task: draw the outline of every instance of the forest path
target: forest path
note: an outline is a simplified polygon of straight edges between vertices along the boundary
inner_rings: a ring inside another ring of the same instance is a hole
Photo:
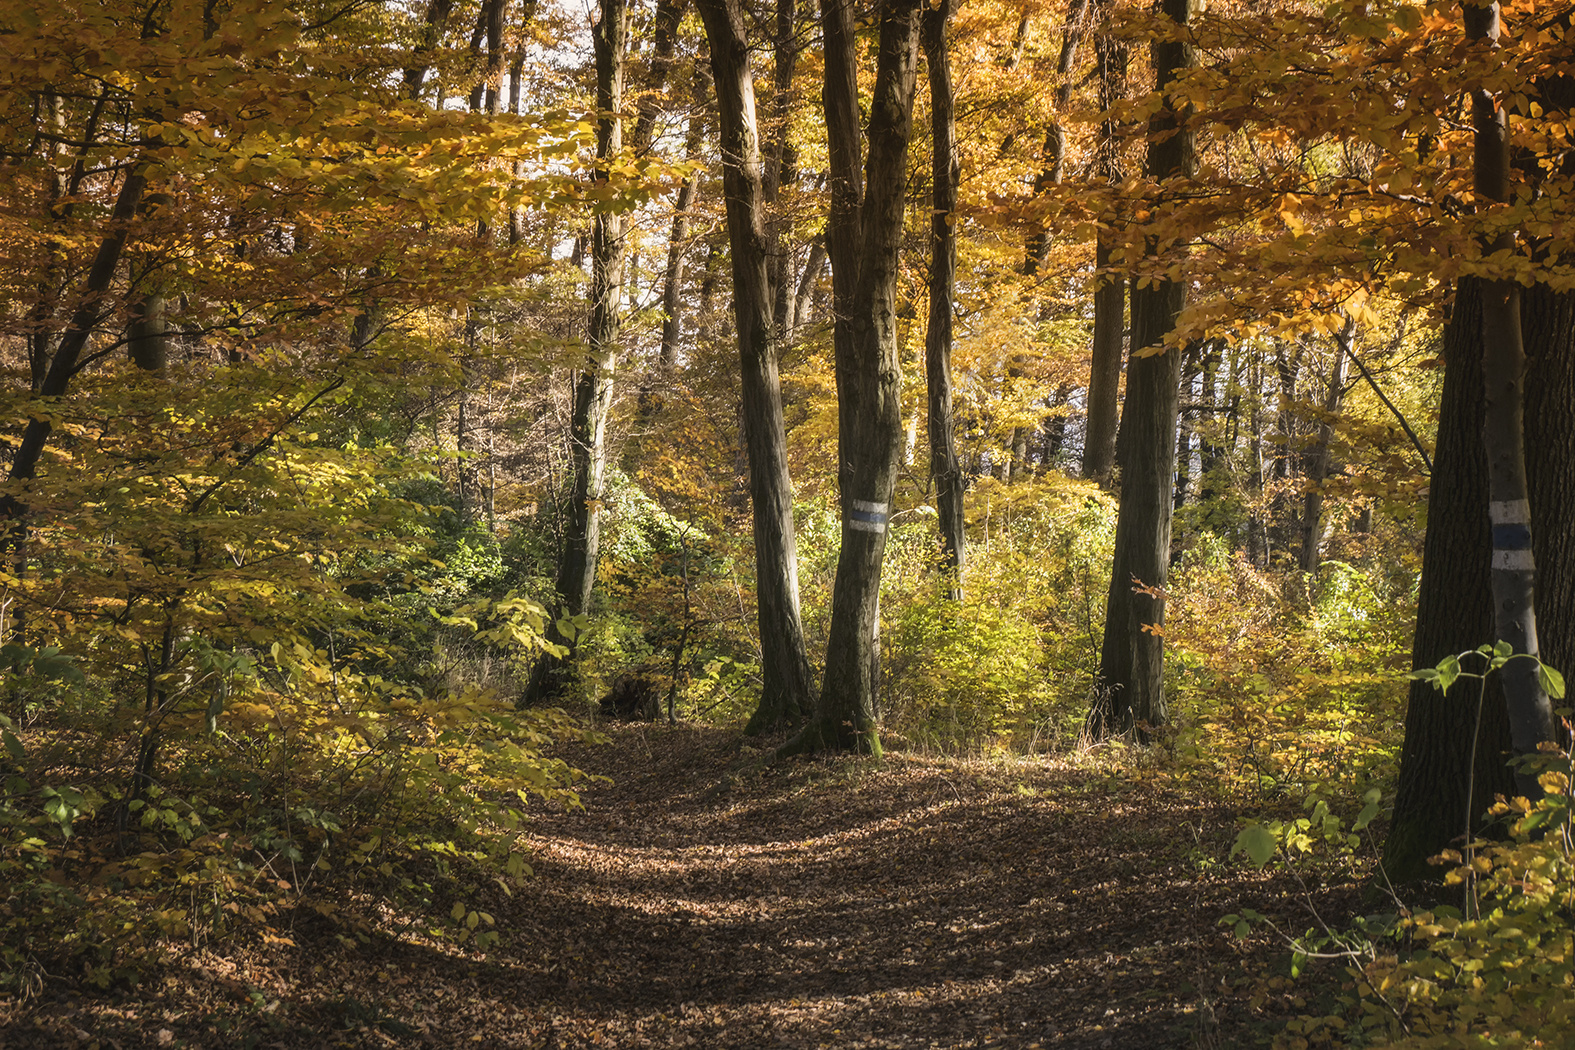
[[[1002,759],[967,763],[891,752],[881,763],[845,756],[765,765],[736,732],[694,726],[616,727],[607,746],[575,746],[561,757],[604,778],[583,790],[583,810],[535,806],[528,829],[535,875],[508,894],[497,882],[467,887],[442,880],[427,911],[399,912],[345,884],[339,922],[300,906],[274,943],[212,945],[180,953],[136,987],[98,993],[62,982],[20,1010],[0,1011],[0,1048],[267,1047],[487,1047],[547,1050],[666,1048],[1059,1048],[1141,1050],[1255,1047],[1303,1007],[1304,988],[1262,979],[1287,969],[1265,937],[1242,944],[1217,925],[1221,915],[1248,908],[1279,915],[1283,929],[1307,929],[1306,905],[1295,882],[1224,862],[1242,811],[1212,798],[1208,785],[1086,761]],[[494,915],[501,940],[487,956],[419,932],[442,925],[455,903]],[[1323,893],[1318,905],[1331,917],[1355,900],[1350,886]]]
[[[491,901],[511,949],[474,975],[507,1014],[484,1022],[470,1011],[434,1010],[409,1019],[440,1041],[559,1047],[1042,1047],[1133,1048],[1250,1046],[1275,1026],[1273,1001],[1250,1010],[1241,948],[1216,922],[1222,914],[1248,906],[1271,912],[1277,895],[1295,917],[1287,886],[1220,864],[1237,830],[1237,812],[1168,783],[1047,762],[955,762],[890,753],[881,764],[846,757],[754,768],[742,762],[737,734],[692,727],[632,727],[615,731],[612,746],[577,750],[571,762],[613,780],[584,792],[584,811],[538,813],[531,827],[537,877],[509,902]]]

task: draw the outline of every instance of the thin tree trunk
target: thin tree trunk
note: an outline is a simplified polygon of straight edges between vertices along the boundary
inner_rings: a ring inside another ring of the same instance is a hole
[[[1093,300],[1093,324],[1084,453],[1081,468],[1082,475],[1108,488],[1115,463],[1121,371],[1125,347],[1126,282],[1123,275],[1109,271],[1115,231],[1103,225],[1096,231],[1096,272]],[[1125,94],[1127,51],[1124,43],[1103,32],[1095,45],[1100,83],[1100,106],[1108,113]],[[1099,174],[1112,186],[1121,180],[1118,167],[1120,127],[1109,118],[1102,124],[1098,158]]]
[[[1344,344],[1354,336],[1355,322],[1347,321],[1345,340],[1336,340],[1323,407],[1326,418],[1320,421],[1315,441],[1307,456],[1304,471],[1307,488],[1302,513],[1302,534],[1298,560],[1301,571],[1312,574],[1318,570],[1322,535],[1323,485],[1329,474],[1333,429],[1331,418],[1340,412],[1344,394],[1345,364]]]
[[[525,0],[522,6],[520,21],[520,42],[511,61],[509,72],[509,92],[508,113],[515,118],[520,116],[527,37],[526,31],[536,15],[538,0]],[[522,206],[510,207],[508,220],[509,224],[509,244],[516,247],[524,238],[524,220],[525,212]],[[516,181],[522,177],[524,170],[523,160],[512,161],[511,171]]]
[[[630,138],[630,150],[636,154],[643,154],[651,150],[656,120],[661,110],[660,97],[664,92],[675,61],[674,57],[678,26],[688,5],[688,0],[658,0],[653,19],[653,45],[647,80],[640,102],[635,127]]]
[[[808,259],[799,280],[797,290],[792,303],[792,312],[787,324],[787,340],[789,344],[795,341],[797,330],[809,322],[811,314],[811,305],[817,281],[827,259],[827,251],[823,233],[812,240]]]
[[[1521,758],[1537,754],[1539,744],[1554,740],[1551,702],[1541,687],[1532,542],[1532,513],[1526,470],[1523,421],[1526,360],[1522,334],[1519,284],[1509,278],[1484,281],[1482,299],[1483,376],[1486,385],[1483,442],[1488,459],[1489,511],[1493,534],[1491,574],[1496,641],[1507,643],[1515,656],[1501,670],[1513,746]],[[1505,110],[1491,91],[1479,87],[1471,92],[1475,142],[1474,187],[1479,197],[1502,203],[1510,201],[1508,136]],[[1467,38],[1496,51],[1500,32],[1499,6],[1496,2],[1479,6],[1468,2],[1462,6]],[[1543,794],[1535,770],[1520,765],[1515,773],[1519,792],[1533,799]],[[1516,236],[1506,230],[1484,244],[1484,253],[1513,252]]]
[[[78,368],[79,360],[92,332],[112,310],[108,302],[108,292],[124,251],[130,227],[138,211],[146,185],[143,162],[130,167],[111,212],[107,231],[97,250],[78,305],[51,358],[38,392],[42,397],[59,397],[65,393]],[[52,430],[50,420],[35,417],[27,423],[7,477],[14,482],[35,477],[38,461]],[[0,509],[10,518],[22,510],[14,496],[0,497]]]
[[[664,313],[659,362],[664,372],[671,372],[677,365],[682,333],[681,292],[686,269],[690,215],[699,186],[700,170],[698,166],[679,190],[669,237],[668,259],[663,288]],[[686,160],[694,164],[698,161],[702,144],[703,116],[709,75],[701,64],[696,64],[691,113],[686,134],[685,149]]]
[[[927,63],[931,103],[933,152],[932,157],[933,203],[930,240],[929,309],[926,339],[926,367],[930,477],[934,486],[942,548],[939,567],[946,576],[948,593],[954,602],[962,599],[961,581],[965,560],[964,480],[956,454],[951,385],[951,355],[953,340],[953,299],[956,270],[956,217],[960,171],[955,124],[955,97],[950,71],[947,31],[953,8],[952,0],[942,0],[941,5],[924,11],[922,34]]]
[[[1066,136],[1061,117],[1069,105],[1072,86],[1070,75],[1077,49],[1083,37],[1090,0],[1070,0],[1056,67],[1055,116],[1047,129],[1043,149],[1044,164],[1033,185],[1034,195],[1040,195],[1063,180],[1065,168]],[[1025,251],[1024,274],[1030,276],[1039,272],[1047,258],[1049,247],[1048,230],[1041,226],[1030,235]]]
[[[1081,474],[1105,487],[1109,485],[1115,460],[1117,428],[1119,416],[1119,390],[1124,351],[1126,283],[1120,274],[1107,273],[1096,279],[1090,379],[1087,396],[1087,424]],[[1096,269],[1104,272],[1110,263],[1111,236],[1102,229],[1096,236]]]
[[[596,575],[606,455],[605,434],[619,353],[620,309],[624,263],[625,216],[602,210],[593,220],[593,263],[587,357],[577,383],[570,438],[573,464],[573,486],[556,581],[560,617],[581,615],[587,610]],[[612,160],[623,150],[621,110],[629,16],[627,0],[600,0],[600,18],[593,32],[597,71],[598,145],[594,180],[606,182]],[[534,705],[563,693],[566,660],[546,654],[535,665],[523,702]],[[573,651],[577,639],[558,632],[555,619],[549,638]]]
[[[796,29],[797,0],[776,0],[776,12],[771,127],[772,138],[765,165],[763,186],[769,247],[768,272],[772,293],[772,308],[780,336],[787,336],[791,320],[788,315],[793,291],[789,262],[790,254],[784,246],[786,223],[779,206],[783,189],[797,179],[798,152],[791,139],[793,83],[799,52]]]
[[[1113,565],[1099,670],[1088,727],[1095,739],[1164,723],[1167,719],[1163,682],[1164,589],[1168,575],[1181,350],[1164,346],[1186,301],[1186,282],[1160,278],[1132,291],[1132,346],[1138,349],[1128,367],[1127,393],[1122,422],[1125,446]],[[1192,176],[1196,165],[1191,134],[1185,128],[1175,102],[1167,96],[1151,120],[1147,173],[1157,181]],[[1193,48],[1184,40],[1162,40],[1152,46],[1158,94],[1194,62]],[[1190,0],[1162,0],[1161,10],[1181,27],[1189,24]]]
[[[405,69],[403,79],[405,96],[412,100],[418,99],[431,64],[432,57],[438,48],[452,8],[452,0],[430,0],[425,15],[417,46],[411,56],[411,65]]]
[[[800,722],[811,706],[812,679],[803,634],[799,601],[792,483],[789,475],[768,264],[768,242],[752,75],[741,0],[696,0],[711,44],[711,60],[721,121],[721,148],[732,261],[734,309],[742,369],[742,392],[754,527],[763,685],[762,699],[745,732],[758,733]]]

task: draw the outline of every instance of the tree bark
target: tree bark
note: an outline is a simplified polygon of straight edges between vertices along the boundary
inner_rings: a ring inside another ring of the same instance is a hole
[[[593,219],[592,278],[586,361],[577,382],[570,438],[573,471],[572,492],[557,574],[558,618],[578,616],[587,611],[596,576],[606,455],[605,435],[619,353],[620,307],[624,265],[625,216],[603,210]],[[622,151],[622,102],[629,15],[627,0],[600,0],[600,18],[593,32],[597,71],[598,143],[594,180],[606,182],[612,160]],[[570,650],[569,658],[544,655],[535,665],[523,702],[535,705],[562,694],[567,661],[571,659],[577,638],[560,631],[554,622],[548,638]]]
[[[1036,197],[1063,180],[1065,167],[1066,135],[1061,116],[1069,105],[1072,86],[1070,75],[1075,55],[1084,33],[1084,24],[1089,8],[1089,0],[1071,0],[1057,58],[1054,115],[1046,133],[1043,149],[1044,163],[1033,184],[1033,191]],[[1041,225],[1031,233],[1026,246],[1023,273],[1028,276],[1036,275],[1044,266],[1049,250],[1049,231]]]
[[[1126,283],[1123,275],[1109,272],[1114,231],[1102,225],[1096,233],[1096,247],[1090,380],[1087,395],[1086,437],[1081,470],[1082,476],[1108,488],[1115,463],[1120,381],[1125,345]],[[1124,95],[1127,58],[1126,45],[1107,34],[1100,35],[1096,47],[1100,84],[1100,106],[1108,113]],[[1102,125],[1098,161],[1101,176],[1113,185],[1121,180],[1117,166],[1120,128],[1109,118]]]
[[[1484,410],[1482,281],[1460,281],[1444,341],[1445,375],[1428,502],[1427,527],[1412,658],[1413,668],[1434,667],[1443,657],[1467,652],[1490,640],[1494,631],[1494,604],[1485,551],[1492,549],[1487,456],[1483,447]],[[1496,680],[1488,682],[1481,697],[1460,685],[1447,696],[1421,680],[1410,684],[1397,795],[1383,860],[1386,877],[1397,884],[1437,878],[1427,860],[1477,828],[1495,794],[1513,794],[1518,788],[1506,762],[1513,749],[1503,692]],[[1575,662],[1575,526],[1567,509],[1575,504],[1575,324],[1575,296],[1534,285],[1522,293],[1522,326],[1527,357],[1524,427],[1539,610],[1547,623],[1560,625],[1543,639],[1543,660],[1563,670]]]
[[[1107,273],[1102,277],[1096,278],[1090,380],[1087,395],[1087,415],[1085,445],[1081,469],[1082,476],[1105,487],[1109,485],[1115,461],[1117,426],[1119,415],[1119,390],[1124,351],[1126,300],[1126,281],[1120,274]],[[1101,230],[1096,236],[1096,269],[1103,272],[1110,263],[1110,235]]]
[[[708,73],[698,65],[695,71],[691,114],[686,134],[685,147],[686,161],[697,164],[695,171],[686,179],[677,196],[669,238],[668,258],[663,287],[663,322],[659,361],[662,370],[668,372],[677,367],[679,347],[682,335],[682,313],[681,292],[687,264],[690,212],[698,191],[700,176],[698,162],[701,146],[704,106],[707,94]]]
[[[763,694],[745,732],[753,734],[799,723],[811,707],[812,679],[803,636],[798,588],[795,527],[778,367],[777,329],[773,315],[762,169],[751,68],[741,0],[696,0],[710,42],[712,71],[718,99],[728,227],[732,261],[734,309],[742,369],[742,391],[756,552],[758,620],[762,650]]]
[[[1158,277],[1131,292],[1132,347],[1145,348],[1129,361],[1126,400],[1122,418],[1123,464],[1114,556],[1099,670],[1088,722],[1089,731],[1097,739],[1166,722],[1167,716],[1163,685],[1164,592],[1169,562],[1181,350],[1164,346],[1185,303],[1186,283]],[[1147,165],[1150,176],[1159,181],[1192,176],[1196,163],[1191,135],[1183,125],[1183,115],[1164,89],[1194,62],[1193,48],[1184,40],[1162,40],[1152,45],[1157,90],[1165,100],[1150,121]],[[1189,0],[1161,0],[1163,13],[1184,28],[1189,23]]]
[[[65,393],[78,368],[78,362],[92,332],[111,311],[106,302],[111,283],[125,249],[130,227],[136,216],[147,184],[142,161],[130,168],[118,194],[109,219],[108,229],[95,255],[80,301],[51,358],[38,392],[41,397],[59,397]],[[11,464],[8,476],[11,481],[33,479],[38,461],[53,429],[49,420],[35,417],[28,422]],[[0,497],[0,513],[15,518],[22,509],[15,496]]]
[[[783,189],[797,179],[798,152],[791,139],[791,114],[794,97],[793,84],[799,53],[796,31],[797,0],[776,0],[773,84],[771,107],[772,138],[764,171],[763,187],[769,243],[768,274],[772,290],[773,315],[777,323],[779,336],[786,338],[791,328],[792,288],[790,254],[786,247],[786,218],[781,214],[780,201]]]
[[[853,0],[826,0],[822,7],[825,42],[824,106],[829,148],[832,199],[827,236],[835,299],[834,345],[839,417],[839,481],[842,527],[823,686],[814,719],[782,752],[831,748],[880,753],[873,708],[878,652],[875,646],[881,568],[902,437],[895,297],[905,201],[905,174],[916,82],[919,18],[919,0],[885,0],[878,9],[879,33],[876,79],[870,102],[869,147],[862,174]]]
[[[955,123],[955,97],[949,63],[947,30],[953,7],[952,0],[942,0],[940,6],[924,11],[922,33],[931,96],[933,205],[931,222],[928,320],[926,338],[926,368],[930,473],[934,489],[942,547],[939,569],[945,574],[951,600],[961,601],[965,552],[964,480],[956,454],[951,385],[951,356],[953,341],[953,300],[956,270],[956,216],[960,172]]]
[[[1492,525],[1491,585],[1494,611],[1494,641],[1506,643],[1514,656],[1501,669],[1513,748],[1521,758],[1537,754],[1539,744],[1554,740],[1552,709],[1540,679],[1531,506],[1525,459],[1523,384],[1526,362],[1521,325],[1520,288],[1512,279],[1493,279],[1483,282],[1482,341],[1485,399],[1483,443],[1488,459],[1489,515]],[[1501,203],[1510,201],[1507,117],[1495,94],[1480,86],[1471,92],[1474,129],[1474,184],[1478,197]],[[1500,28],[1498,3],[1462,5],[1467,38],[1493,51],[1498,47]],[[1530,798],[1542,796],[1536,770],[1520,765],[1515,773],[1518,792]],[[1484,253],[1513,252],[1516,236],[1507,229],[1484,243]]]
[[[1319,565],[1322,534],[1323,484],[1328,477],[1333,429],[1331,418],[1340,412],[1344,394],[1345,366],[1345,344],[1354,334],[1354,322],[1347,322],[1345,340],[1336,340],[1324,403],[1325,418],[1320,421],[1315,441],[1306,457],[1304,471],[1306,486],[1302,515],[1302,535],[1298,559],[1301,572],[1315,573]]]
[[[405,69],[403,80],[405,96],[412,100],[418,99],[431,64],[431,59],[441,41],[452,7],[452,0],[429,0],[417,46],[412,53],[410,66]]]

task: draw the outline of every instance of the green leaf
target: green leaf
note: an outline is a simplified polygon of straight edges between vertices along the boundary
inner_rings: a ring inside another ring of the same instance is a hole
[[[1362,830],[1376,818],[1380,811],[1381,791],[1374,787],[1364,794],[1364,807],[1358,814],[1352,826],[1354,830]]]
[[[1234,857],[1238,852],[1244,852],[1255,866],[1261,868],[1275,855],[1277,844],[1274,836],[1262,824],[1251,823],[1239,833],[1230,855]]]
[[[1553,700],[1559,700],[1564,698],[1566,694],[1564,678],[1560,672],[1545,664],[1539,664],[1539,681],[1544,692]]]
[[[468,910],[463,902],[456,902],[451,910],[451,918],[455,921],[461,921],[465,919]]]
[[[0,729],[0,739],[3,739],[5,748],[15,762],[20,763],[25,759],[25,751],[21,741],[10,729]]]

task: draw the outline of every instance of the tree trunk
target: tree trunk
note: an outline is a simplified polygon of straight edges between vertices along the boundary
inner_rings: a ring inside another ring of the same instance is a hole
[[[732,262],[734,310],[742,369],[742,393],[756,552],[758,611],[764,685],[760,704],[745,731],[752,734],[799,723],[810,708],[812,685],[800,614],[792,483],[789,475],[768,264],[769,252],[752,73],[741,0],[696,0],[710,44],[712,68],[720,114],[725,196]]]
[[[605,433],[619,351],[620,307],[624,264],[625,217],[602,210],[593,220],[592,271],[587,357],[577,383],[570,438],[573,467],[572,492],[557,574],[558,618],[581,615],[587,610],[596,575],[606,454]],[[597,72],[598,144],[594,181],[606,182],[612,160],[622,149],[621,110],[629,16],[627,0],[600,0],[600,18],[593,32]],[[566,660],[571,658],[576,639],[557,630],[556,623],[549,630],[549,639],[570,649],[570,657],[542,656],[535,665],[523,702],[534,705],[563,694]]]
[[[814,719],[783,752],[831,748],[881,752],[873,712],[876,659],[875,638],[881,568],[902,437],[895,299],[905,199],[906,166],[916,82],[919,0],[885,0],[878,9],[879,35],[876,80],[870,102],[869,150],[862,175],[853,0],[826,0],[822,7],[825,39],[825,102],[832,198],[827,234],[835,297],[834,345],[839,415],[839,485],[842,507],[842,529],[823,686]]]
[[[1120,381],[1125,344],[1126,310],[1126,281],[1123,275],[1109,272],[1114,231],[1102,225],[1096,233],[1096,246],[1090,381],[1087,393],[1087,412],[1084,453],[1081,468],[1082,476],[1108,488],[1115,463]],[[1127,52],[1125,43],[1103,32],[1096,43],[1101,108],[1107,112],[1125,96]],[[1121,181],[1118,167],[1120,130],[1115,121],[1108,119],[1102,124],[1097,163],[1100,175],[1113,186]]]
[[[794,98],[792,87],[799,54],[796,20],[797,0],[776,0],[773,85],[771,113],[772,139],[764,173],[763,187],[769,243],[768,274],[772,291],[772,310],[781,338],[790,331],[792,319],[788,315],[792,305],[790,254],[785,245],[785,221],[779,206],[782,190],[797,179],[798,152],[791,139],[792,109]]]
[[[438,48],[452,8],[452,0],[430,0],[424,18],[418,44],[411,56],[411,65],[405,69],[403,79],[405,96],[413,101],[419,98],[433,56]]]
[[[787,330],[786,343],[790,345],[796,342],[798,329],[809,322],[811,315],[811,305],[817,281],[827,259],[824,233],[811,241],[808,259],[800,276],[796,293],[792,301],[792,312],[786,323]]]
[[[690,212],[698,191],[700,175],[698,161],[700,154],[708,73],[698,63],[694,77],[692,113],[688,123],[685,144],[686,161],[697,164],[696,169],[681,187],[676,201],[669,239],[668,259],[663,288],[663,323],[659,361],[662,369],[668,372],[676,368],[682,333],[681,291],[687,265]]]
[[[948,593],[954,602],[962,599],[961,581],[965,558],[964,479],[957,460],[952,410],[951,357],[953,338],[953,298],[956,269],[956,214],[960,171],[955,128],[955,99],[949,64],[947,29],[952,10],[952,0],[942,0],[941,6],[924,11],[922,33],[927,64],[931,101],[933,151],[932,158],[933,204],[930,241],[929,308],[926,341],[926,366],[930,475],[934,488],[942,546],[939,568],[946,576]]]
[[[1320,421],[1316,439],[1306,458],[1304,471],[1307,490],[1304,496],[1301,543],[1298,560],[1301,571],[1314,574],[1318,569],[1322,536],[1323,485],[1329,473],[1333,429],[1331,418],[1340,412],[1344,394],[1345,364],[1344,341],[1336,340],[1324,404],[1325,418]],[[1347,339],[1354,335],[1354,321],[1346,324]]]
[[[1521,758],[1537,754],[1539,744],[1554,740],[1552,705],[1541,685],[1537,620],[1534,596],[1536,572],[1532,549],[1532,509],[1526,471],[1523,422],[1526,359],[1522,335],[1520,286],[1510,278],[1483,282],[1482,341],[1485,400],[1483,443],[1488,459],[1489,515],[1492,525],[1491,587],[1493,596],[1495,641],[1506,643],[1514,657],[1501,670],[1513,748]],[[1511,200],[1506,112],[1492,92],[1480,87],[1471,91],[1474,129],[1474,181],[1477,196],[1501,203]],[[1499,4],[1464,4],[1463,13],[1467,38],[1496,51],[1500,32]],[[1517,791],[1531,799],[1542,796],[1536,770],[1521,765],[1516,772]],[[1508,229],[1483,244],[1484,254],[1514,251],[1516,236]]]
[[[1090,378],[1087,396],[1087,418],[1085,444],[1081,470],[1083,476],[1104,486],[1109,486],[1115,459],[1117,426],[1119,415],[1119,390],[1124,348],[1126,297],[1125,279],[1117,274],[1108,273],[1096,279]],[[1102,272],[1109,266],[1111,236],[1102,229],[1096,236],[1096,268]]]
[[[1186,282],[1159,278],[1131,291],[1132,347],[1138,348],[1128,366],[1127,394],[1122,421],[1124,456],[1114,555],[1099,673],[1089,718],[1089,732],[1098,739],[1167,721],[1163,682],[1164,588],[1168,574],[1181,350],[1164,346],[1185,303]],[[1147,170],[1156,181],[1191,176],[1196,168],[1192,139],[1173,100],[1167,96],[1151,120]],[[1183,40],[1162,40],[1152,46],[1159,94],[1193,61],[1193,48]],[[1162,0],[1162,11],[1182,27],[1188,23],[1190,0]]]
[[[1444,337],[1445,377],[1428,503],[1427,527],[1412,660],[1414,668],[1431,668],[1446,656],[1470,651],[1492,639],[1495,628],[1489,564],[1483,553],[1492,548],[1487,457],[1483,447],[1484,412],[1482,283],[1468,278],[1457,287],[1453,316]],[[1490,680],[1481,699],[1481,726],[1477,734],[1478,700],[1476,689],[1459,686],[1446,696],[1424,681],[1411,682],[1394,816],[1384,850],[1384,873],[1397,884],[1438,877],[1427,861],[1477,825],[1495,794],[1513,794],[1517,788],[1506,761],[1513,751],[1508,718],[1500,683]],[[1563,670],[1575,662],[1575,523],[1567,509],[1575,504],[1575,330],[1575,296],[1534,285],[1523,292],[1522,325],[1527,356],[1524,423],[1539,610],[1547,622],[1560,626],[1545,637],[1543,659]]]
[[[1046,132],[1043,148],[1043,165],[1033,184],[1033,193],[1038,196],[1063,180],[1065,168],[1066,134],[1060,118],[1069,105],[1072,87],[1070,75],[1077,48],[1080,44],[1089,7],[1089,0],[1071,0],[1057,60],[1054,117]],[[1047,258],[1049,247],[1048,230],[1041,226],[1031,232],[1026,246],[1023,273],[1031,277],[1041,270]]]
[[[688,5],[687,0],[658,0],[653,18],[653,47],[643,95],[640,100],[636,122],[629,145],[632,152],[640,156],[651,149],[656,119],[661,110],[660,100],[675,62],[674,56],[678,26]]]
[[[118,194],[108,224],[108,229],[96,253],[85,284],[82,297],[51,358],[38,392],[41,397],[55,398],[64,394],[77,370],[80,357],[92,332],[112,310],[107,303],[109,289],[125,248],[130,226],[137,215],[146,185],[144,162],[137,162],[129,170]],[[14,456],[8,476],[10,481],[27,480],[35,476],[38,462],[52,429],[49,419],[35,417],[28,422]],[[0,511],[7,517],[16,517],[23,509],[13,495],[0,498]]]

